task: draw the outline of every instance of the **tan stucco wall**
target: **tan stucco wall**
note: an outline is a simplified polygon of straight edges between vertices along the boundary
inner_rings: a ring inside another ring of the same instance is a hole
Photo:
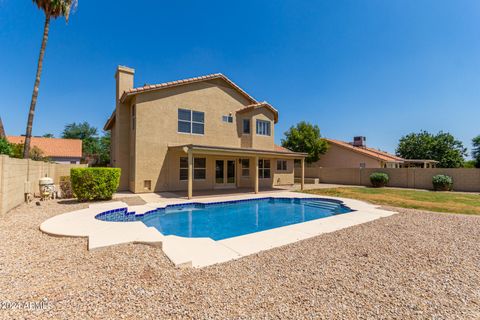
[[[4,155],[0,155],[0,215],[23,203],[25,199],[24,192],[39,193],[38,180],[42,177],[48,176],[54,179],[54,182],[58,187],[60,176],[70,176],[70,169],[76,167],[86,167],[84,165],[48,163],[46,162],[12,158]]]
[[[352,185],[358,185],[371,186],[369,176],[374,172],[386,172],[389,176],[389,181],[388,186],[393,187],[427,189],[432,189],[432,179],[434,175],[441,174],[445,174],[452,177],[454,182],[453,188],[457,191],[480,192],[480,169],[468,169],[464,168],[456,169],[448,169],[436,168],[432,169],[414,168],[372,168],[368,169],[352,168],[318,168],[306,168],[305,177],[319,178],[321,183],[326,183]],[[300,168],[295,168],[295,175],[300,176]]]
[[[339,146],[334,144],[329,144],[329,149],[325,154],[320,156],[320,160],[314,163],[309,165],[309,167],[340,168],[360,168],[360,163],[365,163],[366,168],[382,168],[382,162],[373,158],[345,148]]]

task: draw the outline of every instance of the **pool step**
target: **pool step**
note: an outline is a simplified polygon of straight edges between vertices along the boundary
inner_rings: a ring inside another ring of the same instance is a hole
[[[318,202],[313,201],[309,201],[307,202],[303,202],[303,205],[311,207],[319,208],[324,209],[334,210],[339,208],[340,206],[339,204],[335,203]]]

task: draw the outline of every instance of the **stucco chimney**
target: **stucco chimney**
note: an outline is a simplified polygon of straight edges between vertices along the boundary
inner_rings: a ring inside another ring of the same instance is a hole
[[[124,66],[118,66],[115,74],[116,84],[116,93],[117,101],[118,101],[126,90],[132,89],[134,85],[134,77],[135,69]]]

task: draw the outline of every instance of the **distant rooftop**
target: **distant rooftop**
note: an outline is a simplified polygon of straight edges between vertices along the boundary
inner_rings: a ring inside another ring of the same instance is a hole
[[[82,140],[78,139],[47,138],[41,137],[31,137],[31,147],[35,146],[42,150],[45,156],[50,157],[80,158],[82,157]],[[7,140],[11,143],[18,144],[23,144],[25,140],[25,136],[7,136]]]

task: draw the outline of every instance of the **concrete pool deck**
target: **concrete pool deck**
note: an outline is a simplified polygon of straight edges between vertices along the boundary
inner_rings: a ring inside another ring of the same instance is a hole
[[[249,255],[320,235],[392,215],[397,212],[382,210],[375,206],[358,200],[320,196],[287,191],[282,192],[263,193],[258,195],[242,194],[199,198],[194,200],[189,200],[178,198],[155,198],[159,202],[150,202],[144,205],[130,206],[121,201],[95,204],[90,205],[89,208],[75,211],[52,217],[41,224],[40,229],[45,233],[57,236],[88,237],[88,249],[91,250],[124,243],[140,243],[160,247],[176,267],[203,267],[236,259]],[[138,214],[169,205],[194,202],[203,203],[261,198],[267,197],[290,198],[320,198],[340,200],[354,211],[333,216],[258,232],[217,241],[207,238],[186,238],[172,235],[164,236],[154,227],[148,227],[142,222],[108,222],[95,219],[96,215],[104,211],[125,208]]]

